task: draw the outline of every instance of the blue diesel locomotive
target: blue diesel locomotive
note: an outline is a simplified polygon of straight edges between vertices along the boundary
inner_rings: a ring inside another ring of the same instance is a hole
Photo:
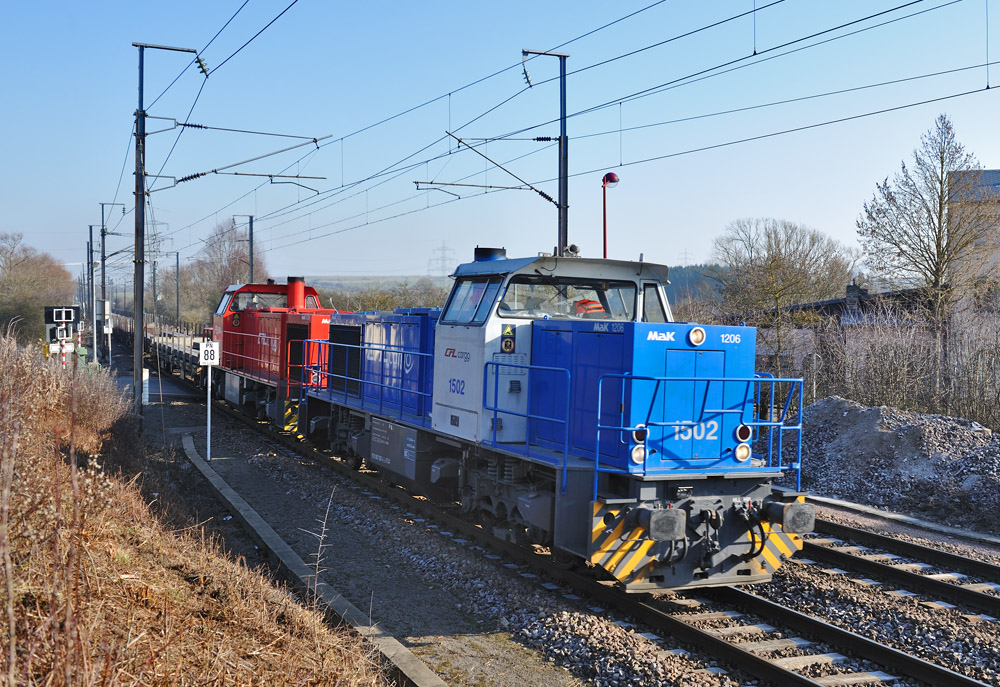
[[[322,311],[323,337],[285,342],[294,383],[285,385],[284,418],[297,413],[297,430],[318,445],[379,470],[386,479],[437,500],[452,501],[512,539],[549,548],[557,561],[586,563],[606,571],[629,592],[764,582],[802,544],[800,534],[813,529],[814,512],[797,491],[774,491],[771,485],[783,475],[797,485],[801,439],[802,382],[754,374],[756,329],[744,326],[704,326],[674,321],[664,291],[668,268],[652,263],[548,256],[508,259],[502,249],[476,249],[475,261],[458,266],[445,308],[357,314]]]

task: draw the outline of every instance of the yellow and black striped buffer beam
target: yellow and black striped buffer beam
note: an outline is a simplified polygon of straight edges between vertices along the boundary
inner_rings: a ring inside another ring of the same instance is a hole
[[[640,526],[630,527],[619,506],[595,500],[592,504],[592,530],[589,554],[590,563],[605,569],[619,581],[628,584],[640,581],[647,573],[646,568],[652,563],[661,562],[672,555],[670,542],[659,542],[648,539],[645,528]],[[795,553],[803,549],[803,541],[800,535],[783,532],[780,525],[764,521],[762,525],[764,536],[764,543],[762,548],[757,528],[744,535],[748,553],[761,549],[750,563],[755,575],[770,575]]]
[[[620,507],[595,500],[592,504],[592,534],[590,548],[590,562],[604,568],[618,580],[626,584],[639,577],[643,569],[650,563],[669,552],[670,543],[653,541],[647,538],[645,528],[638,526],[626,531],[626,518],[620,515]]]
[[[285,401],[284,413],[283,430],[286,431],[296,431],[298,424],[298,402],[294,401]]]
[[[803,549],[803,540],[799,535],[783,532],[780,526],[765,522],[762,525],[765,537],[765,541],[757,560],[768,573],[773,573],[789,558],[796,552]],[[756,551],[760,546],[760,539],[758,534],[755,530],[751,536],[751,550]]]
[[[788,559],[795,553],[802,550],[804,545],[802,537],[796,534],[784,532],[780,525],[764,521],[762,525],[765,539],[763,547],[756,559],[769,574],[775,571]],[[756,529],[749,535],[751,551],[756,551],[760,546],[760,538]],[[796,500],[804,503],[804,497],[800,496]]]

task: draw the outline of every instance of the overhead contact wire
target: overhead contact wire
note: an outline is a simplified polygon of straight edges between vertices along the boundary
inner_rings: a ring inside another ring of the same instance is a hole
[[[198,54],[204,53],[225,29],[248,4],[250,0],[245,0],[244,2],[229,19],[209,41]],[[197,60],[193,58],[177,76],[151,104],[147,108],[147,110],[153,107],[156,103],[180,78]]]
[[[900,78],[871,84],[786,99],[726,110],[718,111],[636,126],[575,136],[576,140],[603,136],[617,133],[628,132],[727,115],[751,111],[812,100],[827,97],[877,88],[979,69],[990,64],[980,63],[978,64],[909,77]]]
[[[879,115],[934,103],[941,102],[985,92],[990,89],[984,87],[939,97],[839,118],[802,126],[700,147],[663,155],[627,162],[620,166],[627,167],[692,154],[775,137]],[[596,173],[607,167],[602,166],[568,175],[572,177],[583,176]],[[546,183],[555,179],[548,179],[539,183]]]
[[[869,117],[910,108],[949,100],[987,91],[986,87],[977,89],[859,114],[739,139],[624,163],[620,167],[629,167],[672,158],[766,139]],[[485,192],[446,200],[428,207],[420,208],[396,215],[365,223],[274,247],[273,251],[367,226],[423,211],[451,202],[484,195]],[[570,174],[570,177],[588,176],[607,169],[606,164],[589,170]],[[548,183],[555,180],[550,178],[535,183]]]
[[[210,71],[210,74],[213,74],[225,64],[234,57],[246,47],[279,19],[299,1],[297,0],[293,0],[287,7],[239,48],[222,61],[222,62]]]
[[[788,42],[782,45],[773,47],[768,49],[768,52],[782,48],[795,43],[800,42],[811,39],[829,32],[838,30],[854,24],[869,20],[875,17],[884,15],[888,13],[893,12],[906,7],[918,4],[925,0],[912,0],[911,2],[905,3],[890,9],[881,12],[875,13],[859,19],[839,25],[835,27],[800,38],[793,41]],[[351,184],[352,187],[365,183],[384,174],[392,173],[392,171],[401,163],[411,159],[416,155],[430,147],[440,142],[444,137],[442,137],[415,152],[403,159],[398,161],[392,165],[386,167],[372,175],[364,179],[359,180]],[[526,89],[522,89],[495,106],[466,123],[456,129],[456,131],[460,131],[479,119],[480,119],[508,102],[516,97]],[[302,206],[300,202],[290,205],[283,209],[279,209],[266,216],[276,216],[291,208],[299,207],[301,210]],[[625,98],[634,97],[643,93],[647,91],[656,89],[657,88],[661,88],[666,85],[673,82],[669,82],[666,84],[662,84],[652,89],[648,89],[639,92],[630,96],[625,96]],[[682,77],[682,79],[689,79],[694,76],[698,76],[706,72],[712,70],[704,70],[691,75],[686,77]],[[716,70],[722,67],[728,66],[734,62],[728,62],[712,68]],[[575,114],[574,116],[588,112],[602,106],[597,106],[597,107],[588,109]],[[320,199],[309,199],[311,206],[322,200]],[[573,73],[577,73],[586,69],[591,68],[599,65],[593,65],[590,67],[585,67]],[[331,189],[323,193],[327,194],[331,193],[335,193],[338,189]],[[529,128],[521,131],[531,130],[529,129],[532,128],[536,128],[545,124],[539,124]],[[621,101],[624,99],[616,99],[615,101],[611,101],[610,105]],[[778,3],[774,2],[767,6],[760,8],[755,9],[761,10],[767,7]],[[612,61],[617,58],[612,59],[599,64],[605,64],[610,61]],[[746,16],[747,13],[742,13],[738,16]],[[507,70],[502,70],[496,74],[502,73]],[[417,165],[423,164],[423,162],[414,163]],[[343,184],[340,190],[345,190]],[[637,51],[631,51],[633,52],[628,54],[633,54]],[[743,60],[748,59],[745,57],[740,59]],[[778,0],[779,2],[784,0]],[[956,2],[960,0],[954,0]],[[622,59],[620,57],[616,59]],[[440,97],[446,97],[445,95]],[[432,100],[427,102],[433,102]],[[388,121],[387,119],[382,121]],[[514,133],[520,133],[519,131]],[[342,140],[341,138],[336,140]],[[260,186],[256,187],[260,189]],[[321,238],[320,236],[315,238]],[[719,23],[717,21],[716,25]],[[199,221],[204,221],[204,219]],[[210,217],[211,215],[207,216]]]
[[[455,93],[460,92],[521,66],[522,63],[518,62],[452,90],[445,94],[429,100],[367,126],[340,137],[331,143],[342,142],[346,139],[355,136],[405,115],[436,102]],[[651,4],[622,17],[551,48],[550,50],[555,50],[575,42],[649,10],[667,1],[668,0],[659,0]],[[232,201],[219,210],[209,214],[193,223],[180,228],[171,233],[175,233],[192,227],[208,219],[246,197],[251,193],[262,188],[265,184],[261,184],[246,194]],[[487,112],[491,112],[511,100],[508,99]],[[455,130],[459,131],[473,122],[469,122]],[[434,145],[444,139],[443,137],[429,145]],[[400,164],[413,155],[411,155],[395,164]],[[512,96],[520,95],[524,89]],[[360,180],[361,184],[367,180]]]
[[[823,34],[838,30],[851,25],[870,20],[872,18],[883,15],[888,12],[892,12],[910,6],[923,2],[925,0],[912,0],[911,2],[905,3],[894,8],[858,19],[841,25],[800,38],[793,41],[790,41],[780,46],[776,46],[764,52],[769,52],[773,50],[807,40]],[[409,159],[426,149],[432,147],[445,138],[443,136],[436,141],[398,162],[394,165],[386,168],[367,178],[355,183],[365,183],[382,174],[387,173],[386,170],[392,170],[397,165],[404,161]],[[496,109],[505,104],[521,93],[523,93],[526,88],[525,88],[511,96],[489,110],[488,110],[469,122],[456,129],[457,132],[466,127],[475,121],[485,116]],[[674,81],[686,81],[692,78],[692,76],[698,76],[707,72],[714,71],[721,67],[717,66],[710,69],[697,72],[692,75],[681,77]],[[559,120],[551,120],[543,124],[536,125],[532,127],[515,132],[512,135],[533,129]],[[930,11],[934,9],[939,9],[948,5],[961,1],[962,0],[952,0],[952,2],[924,11]],[[265,219],[270,216],[274,216],[278,213],[283,213],[284,209],[278,209],[269,215],[265,215],[262,219]],[[579,113],[575,113],[570,116],[576,116],[593,110],[598,108],[590,108]],[[733,63],[747,59],[748,58],[744,57],[732,62],[726,63],[721,66],[726,66]],[[301,205],[297,203],[286,207],[285,209],[297,207],[298,205],[301,210]],[[310,199],[310,205],[315,204],[321,200],[316,199]],[[719,23],[723,23],[732,19],[732,18],[718,22],[713,25],[718,25]],[[868,27],[860,30],[862,31],[869,30],[876,27]],[[615,101],[610,101],[610,105],[616,102],[620,102],[624,99],[620,99]],[[763,9],[777,3],[776,2],[758,9]],[[890,21],[897,21],[908,17],[902,17]],[[414,166],[425,163],[423,161],[414,164]],[[743,13],[736,16],[746,16],[747,13]],[[660,88],[664,85],[661,85],[653,88]],[[921,13],[916,13],[913,15],[908,16],[914,16]],[[626,96],[625,98],[633,97],[635,94],[632,96]],[[774,59],[774,57],[765,59]],[[813,46],[805,46],[809,48]],[[744,65],[748,67],[752,65]],[[681,86],[685,84],[677,84]],[[583,71],[583,69],[576,71]],[[778,0],[779,2],[784,0]],[[674,39],[668,39],[669,41]],[[605,61],[606,64],[609,61]],[[709,78],[708,76],[703,78]],[[667,83],[673,83],[672,81]],[[651,90],[650,88],[645,90]],[[603,107],[602,105],[597,107]],[[431,159],[437,159],[436,157]],[[644,91],[639,92],[643,93]]]
[[[752,67],[779,58],[884,26],[956,4],[964,0],[951,0],[941,5],[890,20],[812,44],[760,59],[754,59],[771,52],[865,21],[924,1],[926,0],[914,0],[897,7],[865,17],[776,46],[715,65],[671,80],[567,115],[569,119],[624,103],[630,102],[668,90],[692,84],[741,69]],[[531,130],[556,123],[559,119],[552,119],[514,131],[497,138],[506,138],[519,135]],[[747,64],[738,64],[751,59],[755,60]]]
[[[298,0],[294,0],[286,8],[227,58],[209,73],[214,73],[223,65],[245,48],[298,2]],[[157,178],[161,175],[185,130],[182,126],[175,139],[157,174]],[[197,94],[187,115],[185,121],[189,120],[201,96],[209,75],[206,73]],[[217,33],[206,46],[210,45],[250,0],[245,0],[245,2]],[[154,179],[149,188],[151,192],[158,179]]]
[[[767,50],[769,51],[782,48],[782,47],[813,38],[819,35],[840,29],[850,25],[869,20],[874,17],[882,15],[888,12],[892,12],[924,1],[926,0],[911,0],[911,2],[905,3],[894,8],[858,19],[851,22],[803,37],[787,43],[782,46],[778,46]],[[396,166],[403,162],[410,159],[421,152],[435,145],[447,137],[441,137],[430,144],[392,165],[379,171],[365,179],[361,180],[356,183],[364,183],[384,173],[388,170],[392,170]],[[455,131],[461,131],[476,121],[484,117],[515,98],[528,89],[524,88],[479,115],[475,118],[457,128]],[[693,74],[682,77],[674,81],[684,81],[705,73],[716,70],[733,63],[748,59],[744,57],[737,60],[719,65],[710,69],[697,72]],[[575,116],[589,112],[623,100],[629,98],[633,98],[636,94],[629,96],[625,96],[624,98],[618,99],[609,103],[576,113],[570,116]],[[508,135],[514,135],[558,121],[559,120],[550,120],[541,124],[539,124],[514,132]],[[734,18],[747,16],[745,12],[715,23],[710,26],[716,26],[722,23],[733,20]],[[783,1],[784,0],[777,0],[777,2],[773,2],[766,6],[758,9],[761,10]],[[590,67],[585,67],[572,73],[578,73]],[[664,84],[660,85],[647,90],[651,90],[661,88]],[[959,2],[962,0],[953,0],[945,5]],[[619,58],[612,58],[612,60],[608,60],[600,64],[604,64]],[[540,83],[546,83],[555,79],[550,79]],[[678,38],[674,37],[665,42]],[[632,51],[631,55],[639,51]],[[675,83],[673,81],[667,83]],[[502,138],[508,137],[504,135]],[[643,93],[643,90],[638,93]],[[279,208],[278,212],[282,211]],[[701,29],[693,31],[696,32]],[[421,162],[416,164],[423,164]]]
[[[185,130],[185,127],[181,127],[157,174],[157,178],[154,178],[150,184],[147,192],[151,192],[163,171],[167,163],[171,157],[179,141]],[[199,100],[204,88],[207,83],[207,76],[202,82],[186,117],[185,120],[189,119],[195,108]]]

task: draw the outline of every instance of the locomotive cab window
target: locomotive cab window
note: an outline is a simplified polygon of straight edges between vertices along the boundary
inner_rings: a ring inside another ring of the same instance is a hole
[[[266,308],[283,308],[287,307],[287,299],[285,294],[281,293],[271,293],[241,292],[236,294],[233,300],[232,311],[255,310]]]
[[[226,311],[232,297],[232,293],[226,293],[221,300],[215,312],[216,315],[223,315]]]
[[[670,321],[667,314],[667,311],[660,297],[659,289],[657,284],[650,284],[648,283],[643,285],[643,321],[650,323],[665,323]]]
[[[601,319],[619,321],[632,321],[635,313],[636,287],[633,282],[565,277],[518,275],[510,280],[499,307],[500,317],[522,318],[577,319]]]
[[[481,324],[486,321],[494,303],[502,281],[500,277],[479,277],[459,280],[453,289],[451,296],[441,319],[441,323],[454,324]]]

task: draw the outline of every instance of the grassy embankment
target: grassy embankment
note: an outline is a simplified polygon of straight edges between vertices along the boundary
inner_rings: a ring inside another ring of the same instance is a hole
[[[12,337],[0,335],[0,651],[0,685],[383,685],[374,654],[354,636],[328,628],[318,615],[244,565],[227,559],[198,527],[172,532],[145,502],[137,485],[114,466],[142,460],[138,426],[110,376],[62,370],[33,350],[18,348]]]

